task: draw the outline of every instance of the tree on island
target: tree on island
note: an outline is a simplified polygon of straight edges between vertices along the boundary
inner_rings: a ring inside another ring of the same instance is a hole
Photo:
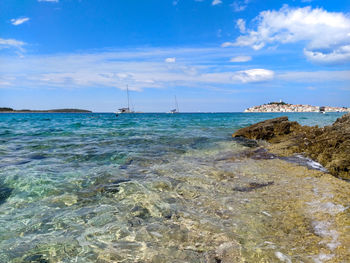
[[[279,101],[281,102],[270,102],[267,104],[264,105],[291,105],[291,104],[283,102],[284,101]]]
[[[7,107],[0,107],[0,112],[5,111],[15,111],[11,108]]]

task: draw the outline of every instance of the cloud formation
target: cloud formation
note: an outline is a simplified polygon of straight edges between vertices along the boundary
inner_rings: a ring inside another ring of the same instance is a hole
[[[237,57],[232,57],[230,60],[230,62],[247,62],[251,60],[252,59],[251,56],[235,56]]]
[[[249,69],[251,70],[247,70],[236,72],[234,76],[233,75],[233,80],[238,80],[242,82],[242,83],[255,82],[263,82],[271,80],[274,78],[274,72],[270,70],[264,69]]]
[[[276,79],[285,81],[289,83],[291,82],[300,83],[320,83],[324,84],[325,82],[329,82],[333,83],[338,82],[344,82],[349,83],[350,79],[350,71],[348,70],[345,70],[341,71],[294,71],[281,73],[276,76]]]
[[[312,9],[311,7],[297,8],[292,8],[285,6],[277,11],[263,11],[252,21],[257,21],[256,29],[245,30],[245,20],[238,20],[237,25],[242,33],[247,33],[238,37],[235,42],[227,42],[222,44],[223,47],[234,46],[249,46],[256,50],[261,49],[269,44],[306,43],[304,53],[309,60],[320,63],[340,63],[346,61],[350,61],[350,18],[344,14],[339,12],[328,12],[321,8]]]
[[[27,43],[18,40],[12,39],[6,39],[0,38],[0,49],[8,48],[12,48],[19,49],[17,50],[23,51],[23,46]]]
[[[284,87],[291,84],[311,86],[317,87],[326,83],[338,87],[345,87],[350,80],[350,70],[338,71],[334,70],[322,71],[275,71],[271,69],[267,69],[262,66],[256,68],[246,64],[242,65],[229,63],[218,63],[218,61],[228,62],[227,50],[220,48],[146,48],[148,49],[116,50],[100,50],[96,52],[68,54],[42,55],[27,55],[23,57],[4,55],[0,56],[0,64],[7,67],[0,67],[0,88],[23,89],[42,89],[53,88],[60,89],[107,88],[105,87],[124,89],[128,83],[130,90],[139,91],[150,88],[157,89],[165,89],[171,87],[179,87],[231,91],[248,91],[252,88],[258,88],[263,91],[264,87]],[[175,63],[165,64],[164,59],[172,57],[181,58]],[[0,46],[4,44],[18,44],[15,40],[11,41],[0,39]],[[236,56],[234,60],[239,60]]]
[[[221,4],[223,2],[220,0],[213,0],[212,3],[213,6]]]
[[[232,4],[232,6],[235,12],[239,12],[244,11],[247,7],[249,3],[252,0],[237,0],[239,1],[234,1]]]
[[[30,18],[26,17],[21,17],[23,18],[11,19],[11,24],[17,26],[22,24],[30,20]]]
[[[174,57],[168,57],[170,58],[166,58],[165,61],[167,63],[175,63],[176,62],[176,58]]]
[[[238,27],[241,33],[245,33],[246,31],[246,24],[245,20],[241,19],[238,19],[236,23],[237,29]]]
[[[0,81],[4,86],[19,87],[34,88],[39,87],[46,88],[50,87],[63,88],[108,87],[124,89],[127,83],[132,90],[141,90],[147,88],[163,88],[179,86],[195,88],[220,87],[233,87],[233,85],[241,85],[272,80],[274,76],[274,71],[263,69],[252,69],[238,68],[231,65],[223,66],[213,64],[214,61],[221,57],[227,61],[226,52],[222,48],[210,49],[193,49],[154,49],[123,51],[109,51],[94,53],[26,56],[22,58],[10,57],[3,57],[1,62],[8,66],[0,68]],[[173,62],[176,58],[171,56],[181,57],[181,62],[174,63],[164,66],[164,57],[171,58]]]
[[[350,60],[350,45],[344,45],[346,46],[341,46],[338,48],[327,53],[320,51],[315,51],[304,49],[304,53],[307,58],[311,61],[316,62],[320,64],[335,64],[349,62]]]

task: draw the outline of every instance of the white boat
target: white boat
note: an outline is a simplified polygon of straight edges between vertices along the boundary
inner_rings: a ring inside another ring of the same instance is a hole
[[[321,106],[320,108],[319,106],[319,113],[324,114],[326,113],[326,109],[325,106]]]
[[[172,114],[179,113],[179,109],[176,96],[175,97],[175,109],[170,110],[169,114],[170,113]]]
[[[118,113],[119,114],[134,113],[134,111],[130,109],[129,95],[129,91],[128,86],[127,84],[127,101],[128,107],[124,107],[119,109],[118,110],[116,113],[118,117]]]

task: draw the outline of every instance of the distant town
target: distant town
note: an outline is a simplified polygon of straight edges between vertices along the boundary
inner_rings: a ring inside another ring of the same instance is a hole
[[[350,112],[350,108],[342,107],[319,106],[306,105],[298,104],[289,104],[282,101],[278,102],[269,102],[271,103],[251,107],[245,110],[244,112]]]

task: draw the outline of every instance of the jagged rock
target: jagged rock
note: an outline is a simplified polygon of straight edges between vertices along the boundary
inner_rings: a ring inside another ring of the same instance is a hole
[[[235,137],[244,137],[249,139],[260,140],[258,139],[265,140],[269,140],[277,136],[282,135],[288,134],[292,131],[300,126],[297,122],[292,122],[288,121],[288,117],[281,117],[263,121],[252,125],[248,127],[237,130],[232,136]]]
[[[333,125],[320,128],[317,126],[312,127],[306,126],[302,126],[295,122],[290,122],[287,117],[282,117],[264,121],[236,131],[232,136],[235,137],[244,137],[250,139],[262,139],[268,141],[273,145],[269,147],[270,152],[286,156],[296,153],[301,153],[320,163],[333,175],[345,179],[350,179],[350,112],[335,121]]]

